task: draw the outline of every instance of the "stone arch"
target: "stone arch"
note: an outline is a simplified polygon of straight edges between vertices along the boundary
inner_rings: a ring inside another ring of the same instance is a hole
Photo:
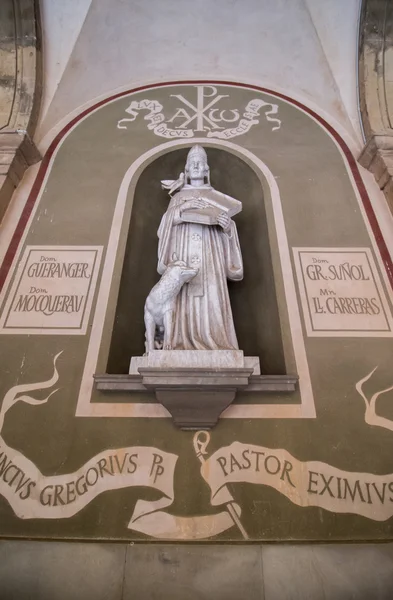
[[[255,171],[231,148],[207,146],[211,175],[214,187],[243,201],[243,210],[236,218],[237,227],[241,242],[245,272],[243,282],[228,283],[239,345],[247,356],[260,356],[262,373],[285,374],[285,364],[270,248],[267,218],[262,184]],[[171,175],[175,176],[183,169],[188,148],[173,148],[156,158],[146,166],[137,180],[123,265],[118,301],[108,365],[107,373],[128,372],[130,356],[142,355],[144,351],[143,340],[144,336],[143,307],[147,295],[159,277],[156,271],[157,239],[156,232],[168,201],[167,192],[160,190],[160,180]]]
[[[286,373],[299,373],[299,384],[302,395],[301,415],[311,417],[315,416],[315,411],[308,364],[302,335],[299,309],[296,297],[295,285],[278,186],[276,180],[267,166],[250,151],[232,142],[202,138],[193,138],[192,143],[204,144],[206,150],[210,147],[223,148],[241,157],[258,174],[265,194],[269,195],[272,220],[269,224],[269,242],[275,245],[275,251],[280,257],[280,261],[272,266],[282,291],[281,300],[278,310],[281,329],[288,331],[283,346]],[[93,364],[96,371],[105,371],[110,353],[110,338],[108,334],[103,336],[103,331],[112,331],[116,317],[116,309],[120,283],[120,275],[125,249],[124,243],[119,254],[117,250],[119,238],[125,236],[124,231],[128,230],[136,182],[145,167],[151,164],[156,157],[176,148],[188,148],[191,144],[182,140],[165,143],[153,148],[139,157],[128,169],[120,186],[114,220],[123,220],[122,229],[113,230],[113,239],[109,238],[107,257],[106,256],[108,272],[112,273],[117,264],[115,282],[110,289],[106,286],[102,289],[102,302],[98,301],[103,310],[96,311],[93,325],[95,344],[90,345],[86,362],[88,366],[85,370],[86,378]],[[141,408],[142,414],[149,413],[149,407]],[[155,416],[164,416],[156,409]],[[81,404],[79,414],[84,414]],[[123,214],[128,214],[128,219],[123,218]],[[91,385],[91,381],[86,380],[86,385]],[[296,413],[299,407],[294,407]]]

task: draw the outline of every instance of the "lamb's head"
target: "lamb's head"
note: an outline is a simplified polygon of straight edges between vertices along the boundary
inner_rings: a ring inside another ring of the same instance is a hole
[[[176,253],[173,253],[171,262],[169,264],[167,269],[171,271],[171,275],[175,277],[182,285],[188,282],[197,275],[198,269],[193,268],[189,267],[185,261],[181,260],[177,257]]]

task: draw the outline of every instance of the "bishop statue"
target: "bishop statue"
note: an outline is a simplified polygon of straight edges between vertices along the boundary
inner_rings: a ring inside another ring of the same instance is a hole
[[[210,172],[205,150],[199,145],[195,145],[189,150],[184,173],[177,181],[164,181],[162,186],[174,193],[158,228],[158,273],[163,275],[175,256],[195,271],[196,275],[183,286],[177,296],[174,313],[174,320],[170,345],[173,350],[215,350],[238,349],[238,345],[227,286],[227,280],[240,281],[243,277],[243,263],[236,225],[232,218],[243,207],[239,201],[213,188],[210,183]]]

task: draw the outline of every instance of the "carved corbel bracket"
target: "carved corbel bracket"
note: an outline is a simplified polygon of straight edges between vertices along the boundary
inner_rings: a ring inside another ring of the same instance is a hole
[[[359,95],[361,114],[366,140],[366,144],[358,159],[361,165],[365,167],[373,173],[379,186],[384,192],[390,207],[393,212],[393,3],[389,0],[363,0],[360,28],[359,51]]]
[[[209,429],[215,426],[221,413],[234,401],[237,391],[245,389],[254,370],[245,368],[233,369],[216,369],[212,370],[179,368],[169,369],[139,368],[142,379],[142,384],[148,389],[154,391],[157,399],[170,413],[176,426],[185,429]]]
[[[39,161],[41,157],[32,140],[33,133],[37,122],[41,91],[41,59],[38,2],[34,0],[2,0],[0,4],[0,220],[4,214],[13,193],[28,166]]]

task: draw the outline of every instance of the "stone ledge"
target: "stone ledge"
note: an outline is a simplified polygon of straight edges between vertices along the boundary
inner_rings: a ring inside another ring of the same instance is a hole
[[[189,389],[196,390],[208,388],[215,389],[226,387],[233,389],[245,388],[254,369],[244,368],[218,368],[214,369],[196,368],[166,368],[142,367],[138,370],[142,376],[142,383],[148,389],[158,389],[156,387],[174,390],[182,389],[183,390]]]
[[[296,389],[298,379],[298,375],[258,375],[256,376],[250,375],[248,384],[240,390],[243,393],[256,392],[267,393],[271,392],[288,393],[293,393]],[[116,374],[98,374],[94,376],[96,388],[100,391],[107,392],[142,392],[147,393],[152,391],[144,386],[142,382],[144,378],[140,375]]]

